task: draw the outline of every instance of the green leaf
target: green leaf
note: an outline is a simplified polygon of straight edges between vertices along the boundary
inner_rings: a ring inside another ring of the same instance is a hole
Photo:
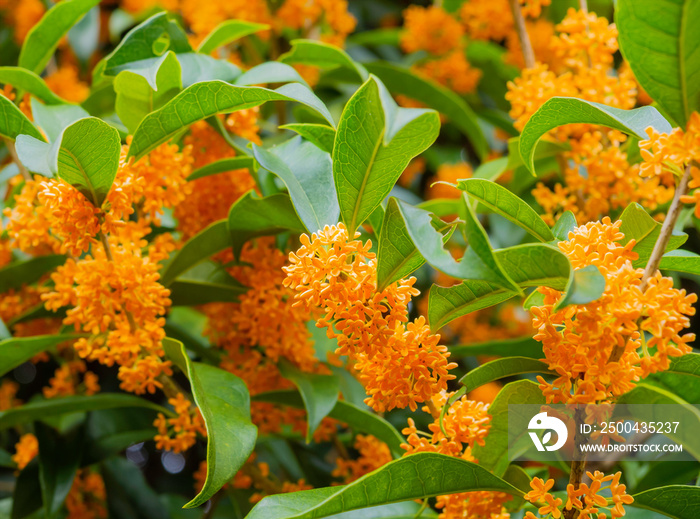
[[[550,373],[548,363],[527,357],[513,356],[494,360],[481,365],[470,371],[460,379],[460,383],[465,386],[467,393],[490,382],[504,378],[526,373]]]
[[[79,106],[70,104],[56,105],[45,105],[33,99],[31,101],[32,113],[35,125],[44,131],[48,139],[52,143],[59,139],[66,127],[84,118],[90,117],[89,113]]]
[[[138,73],[128,70],[124,70],[117,75],[114,82],[114,88],[116,95],[115,110],[120,119],[132,134],[146,115],[161,107],[182,89],[181,72],[180,64],[175,54],[171,51],[157,59],[153,66]]]
[[[255,160],[251,157],[241,156],[228,159],[223,159],[215,161],[193,171],[187,179],[189,181],[220,173],[244,168],[248,169],[252,172],[255,166]]]
[[[428,148],[438,136],[440,125],[437,113],[428,110],[399,108],[381,83],[371,76],[357,91],[346,105],[340,118],[333,150],[333,171],[342,219],[351,235],[381,203],[391,190],[410,160]]]
[[[590,265],[579,269],[574,270],[566,289],[564,296],[556,305],[554,310],[557,311],[569,305],[581,305],[589,303],[600,298],[605,290],[606,282],[603,276],[595,265]]]
[[[310,443],[314,433],[322,421],[333,409],[338,401],[338,395],[340,389],[338,379],[332,375],[322,375],[303,372],[282,358],[278,365],[282,376],[294,383],[302,397],[307,414],[307,424],[306,442]]]
[[[228,20],[221,23],[210,32],[207,36],[200,44],[197,51],[204,54],[210,54],[218,48],[229,44],[239,39],[254,33],[269,29],[269,25],[250,22],[242,20]]]
[[[666,372],[680,373],[692,375],[700,377],[700,354],[696,353],[688,353],[679,357],[674,357],[670,359],[670,367]]]
[[[181,342],[166,338],[163,343],[166,354],[189,378],[194,399],[203,416],[207,431],[207,476],[202,491],[184,507],[192,508],[203,504],[210,498],[225,484],[230,481],[246,460],[254,449],[257,435],[257,427],[252,424],[250,417],[250,398],[245,383],[234,375],[217,367],[201,363],[191,362]]]
[[[90,396],[72,396],[42,400],[36,400],[19,407],[0,412],[0,430],[6,429],[16,425],[69,413],[126,407],[140,407],[152,409],[172,417],[173,413],[169,410],[148,400],[124,393],[101,393]]]
[[[401,502],[371,507],[342,513],[333,515],[331,519],[411,519],[430,518],[435,519],[439,516],[429,507],[423,509],[419,503],[413,502]]]
[[[290,51],[280,57],[279,62],[290,64],[302,64],[325,68],[341,67],[354,73],[356,77],[361,83],[368,79],[369,75],[365,67],[354,61],[346,52],[334,45],[318,41],[312,40],[297,39],[290,42],[292,47]]]
[[[503,480],[490,473],[477,464],[440,454],[427,452],[414,454],[391,462],[346,486],[323,488],[287,494],[279,494],[265,498],[253,508],[246,519],[314,519],[329,516],[350,510],[369,507],[381,504],[405,501],[474,490],[485,490],[505,492],[515,496],[521,496],[522,492]]]
[[[387,444],[394,455],[400,457],[405,451],[399,446],[406,441],[401,434],[385,419],[377,415],[346,401],[338,401],[328,415],[347,424],[357,431],[372,435]],[[301,409],[305,408],[302,397],[295,391],[271,391],[254,396],[253,400],[285,405]]]
[[[509,422],[512,429],[521,431],[520,435],[526,434],[531,415],[525,410],[526,415],[518,414],[517,408],[512,408],[509,414],[509,404],[545,404],[545,399],[537,383],[527,380],[521,380],[507,384],[501,389],[491,405],[488,411],[491,416],[491,428],[484,446],[475,445],[473,451],[474,456],[479,460],[479,465],[485,469],[491,471],[498,476],[502,476],[507,469],[509,463],[508,456],[508,434]]]
[[[274,235],[289,230],[296,233],[306,232],[306,228],[297,215],[289,195],[283,193],[261,198],[252,190],[241,197],[231,206],[228,219],[228,229],[231,234],[232,245],[235,257],[239,257],[244,244],[249,240],[259,236]]]
[[[0,341],[0,376],[5,374],[24,363],[28,361],[34,356],[62,342],[77,339],[85,336],[78,334],[59,334],[57,335],[42,335],[30,337],[26,337],[10,338]]]
[[[223,219],[213,223],[188,240],[180,250],[176,252],[170,261],[166,263],[163,269],[160,282],[163,286],[167,287],[180,275],[199,263],[213,255],[231,246],[231,241],[227,226],[227,220]]]
[[[665,254],[662,258],[659,267],[662,270],[667,270],[691,274],[700,275],[700,256],[692,252],[683,250],[675,250]]]
[[[164,106],[149,115],[142,121],[134,135],[129,152],[137,160],[193,123],[219,113],[228,113],[257,106],[269,101],[294,101],[304,104],[318,113],[334,126],[333,118],[319,98],[309,89],[298,83],[291,83],[274,90],[258,87],[244,87],[234,86],[222,81],[206,81],[189,86]]]
[[[305,123],[307,124],[289,124],[279,127],[282,129],[287,129],[296,132],[305,139],[311,142],[327,153],[332,153],[336,132],[334,129],[329,126],[318,124]]]
[[[421,102],[447,116],[452,123],[456,125],[469,140],[481,159],[485,159],[489,152],[489,145],[479,125],[477,116],[469,106],[461,97],[450,90],[434,82],[420,77],[405,68],[385,62],[374,62],[365,64],[369,72],[379,77],[392,93],[404,95]]]
[[[634,501],[630,506],[649,510],[663,514],[674,519],[695,519],[700,516],[700,487],[696,486],[676,485],[670,485],[644,491],[634,495]]]
[[[511,339],[499,340],[475,343],[471,344],[450,346],[451,359],[458,358],[482,355],[506,357],[517,356],[525,357],[533,359],[539,359],[543,358],[542,345],[541,343],[528,336],[529,337]]]
[[[100,44],[100,33],[101,25],[100,6],[95,6],[77,23],[68,31],[68,41],[72,50],[82,65],[87,65],[87,63]]]
[[[12,519],[24,519],[28,518],[33,519],[31,514],[41,508],[42,504],[41,499],[41,490],[40,486],[38,464],[34,462],[32,462],[21,471],[17,477],[14,490],[12,497],[12,511],[10,517]],[[44,517],[42,513],[41,517]]]
[[[299,73],[292,67],[284,63],[276,62],[265,62],[248,70],[240,76],[236,78],[234,84],[241,86],[255,85],[273,83],[298,82],[308,87],[309,86]]]
[[[493,211],[503,216],[512,222],[521,227],[536,238],[543,242],[551,241],[555,238],[547,225],[535,211],[520,198],[501,185],[487,180],[473,178],[458,181],[457,187],[466,192],[471,196]]]
[[[47,518],[51,518],[58,512],[70,490],[81,460],[84,442],[82,427],[69,432],[65,437],[59,436],[56,431],[38,421],[35,425],[35,433],[39,446],[39,470],[42,500],[45,512]]]
[[[30,94],[39,99],[48,105],[59,105],[69,103],[52,92],[41,77],[32,71],[19,67],[5,66],[7,67],[0,67],[0,83],[12,85],[18,90],[22,90]]]
[[[542,244],[526,244],[496,251],[494,253],[501,266],[520,287],[529,287],[546,286],[562,291],[566,288],[571,272],[569,261],[563,253],[551,246]],[[475,279],[469,279],[458,285],[450,287],[433,286],[430,291],[428,315],[432,330],[436,331],[455,319],[474,311],[489,307],[516,296],[516,292],[486,281]]]
[[[107,494],[107,500],[108,518],[113,519],[171,519],[160,498],[161,497],[148,483],[142,470],[136,465],[124,457],[115,457],[104,462],[101,466]]]
[[[377,255],[377,278],[378,292],[382,290],[392,283],[406,277],[423,265],[426,261],[414,244],[407,229],[407,225],[396,198],[390,197],[381,226],[379,244]],[[442,238],[443,245],[448,240],[454,230],[454,226],[440,221],[440,226],[436,232],[442,233],[447,232]]]
[[[558,156],[562,152],[572,149],[569,143],[556,141],[543,140],[536,146],[535,153],[533,157],[534,161]],[[525,165],[523,158],[520,154],[520,137],[515,137],[508,140],[508,153],[506,170],[513,170]]]
[[[53,6],[29,32],[22,46],[18,65],[36,73],[41,73],[50,59],[63,36],[91,9],[98,4],[100,0],[72,0],[59,3]]]
[[[39,280],[43,275],[64,263],[67,257],[63,255],[47,255],[16,262],[0,269],[0,293],[4,293],[12,289],[18,289],[27,284],[31,284]]]
[[[615,20],[618,28],[620,49],[640,85],[681,127],[685,127],[692,112],[700,110],[700,85],[697,80],[700,69],[700,56],[696,52],[700,39],[692,21],[700,19],[700,5],[693,0],[672,0],[661,3],[650,0],[620,0],[615,10]]]
[[[638,204],[632,203],[625,209],[620,217],[622,222],[620,230],[625,236],[621,243],[626,245],[632,238],[636,241],[633,251],[639,255],[639,258],[632,263],[635,268],[644,267],[652,252],[661,230],[662,225],[656,221]],[[674,231],[670,239],[666,248],[666,252],[674,250],[681,246],[688,238],[687,234]]]
[[[534,162],[535,148],[540,138],[553,129],[566,124],[579,123],[600,125],[615,129],[642,139],[647,138],[646,129],[651,126],[660,132],[668,133],[672,130],[671,126],[655,108],[647,106],[631,110],[623,110],[596,103],[575,98],[561,97],[553,97],[547,101],[533,114],[522,131],[520,138],[520,153],[527,168],[534,174]]]
[[[128,32],[117,47],[101,62],[104,66],[103,75],[115,75],[126,68],[148,68],[152,63],[152,59],[161,57],[168,51],[172,51],[177,54],[193,53],[193,49],[189,43],[186,32],[174,21],[168,20],[168,13],[162,12],[151,17]],[[137,62],[144,62],[140,66]]]
[[[186,88],[196,83],[217,80],[229,82],[237,78],[241,72],[237,66],[230,62],[222,59],[216,59],[207,55],[191,52],[176,55],[182,70],[182,86]]]
[[[249,289],[229,275],[221,265],[210,261],[204,261],[197,264],[181,275],[169,286],[171,293],[170,297],[173,306],[192,306],[214,302],[238,302],[238,296],[247,292]]]
[[[256,159],[261,166],[279,177],[287,187],[296,212],[308,231],[313,232],[323,229],[325,225],[334,225],[338,223],[340,211],[337,200],[336,187],[333,182],[333,169],[330,155],[311,143],[303,141],[301,137],[297,136],[279,145],[265,149],[254,144],[253,151]]]
[[[42,141],[46,140],[37,129],[18,107],[13,104],[6,96],[0,96],[0,136],[5,137],[13,141],[20,135],[28,135]]]
[[[559,218],[552,228],[552,233],[555,237],[557,241],[569,241],[568,233],[574,231],[577,226],[578,226],[574,214],[570,211],[565,211]]]

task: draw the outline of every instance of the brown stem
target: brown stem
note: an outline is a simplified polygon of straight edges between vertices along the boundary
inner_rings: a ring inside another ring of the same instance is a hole
[[[28,181],[32,180],[31,174],[29,172],[19,159],[15,146],[15,142],[8,138],[2,138],[14,162],[17,166],[24,179]]]
[[[643,292],[647,286],[648,281],[656,272],[669,241],[683,205],[680,199],[687,193],[691,170],[691,165],[688,165],[676,189],[672,202],[662,226],[661,230],[645,268],[640,287]],[[621,346],[617,346],[613,349],[607,362],[617,362],[623,354],[626,348],[627,341]]]
[[[281,493],[282,489],[281,485],[265,476],[263,474],[256,464],[246,463],[240,470],[251,478],[255,487],[269,494],[277,494]]]
[[[434,419],[439,419],[441,413],[440,412],[436,407],[432,400],[433,399],[426,400],[426,404],[431,414]]]
[[[533,49],[526,27],[525,21],[521,9],[520,0],[509,0],[517,34],[520,42],[526,68],[530,69],[535,67],[535,57]]]
[[[336,432],[332,437],[333,444],[337,451],[340,457],[346,460],[351,459],[349,454],[345,446],[339,438]]]
[[[586,460],[586,454],[581,449],[581,445],[587,442],[586,435],[581,432],[581,425],[585,420],[585,410],[580,407],[574,411],[575,433],[574,441],[575,449],[573,455],[574,460],[572,461],[569,482],[576,490],[580,485],[585,472]],[[578,515],[579,511],[573,508],[569,510],[564,510],[564,519],[575,519]]]
[[[580,10],[583,11],[584,14],[588,14],[588,4],[587,0],[579,0],[579,2]]]

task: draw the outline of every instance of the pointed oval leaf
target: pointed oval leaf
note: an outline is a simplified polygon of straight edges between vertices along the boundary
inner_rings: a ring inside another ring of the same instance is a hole
[[[253,149],[255,157],[262,167],[278,176],[286,185],[297,213],[309,232],[314,232],[327,226],[337,224],[340,214],[336,192],[336,187],[333,182],[333,169],[330,155],[309,142],[305,142],[297,136],[279,145],[265,149],[254,144]]]
[[[683,250],[677,250],[666,253],[662,258],[658,269],[700,275],[700,256],[692,252]]]
[[[190,360],[181,342],[172,339],[165,338],[163,344],[166,354],[188,377],[194,399],[203,416],[207,431],[207,475],[203,488],[193,500],[186,504],[184,508],[192,508],[203,504],[210,498],[225,484],[230,481],[246,460],[254,449],[257,436],[257,427],[252,424],[250,416],[250,398],[246,385],[240,378],[220,368]]]
[[[83,453],[84,439],[84,428],[79,428],[68,432],[65,436],[61,436],[52,428],[40,422],[35,422],[34,429],[38,441],[39,451],[38,455],[41,495],[46,517],[51,518],[59,511],[73,484],[76,473],[79,467]]]
[[[252,157],[242,156],[228,159],[223,159],[215,161],[193,171],[187,179],[189,181],[220,173],[244,168],[248,169],[252,172],[256,163]]]
[[[281,375],[294,383],[302,397],[307,414],[307,425],[306,442],[310,443],[314,433],[322,421],[333,409],[337,403],[340,388],[338,379],[332,375],[322,375],[303,372],[282,358],[279,364]]]
[[[576,220],[575,215],[570,211],[565,211],[559,218],[552,228],[552,233],[557,241],[568,241],[568,234],[574,230],[578,226]]]
[[[279,127],[282,129],[287,129],[296,132],[305,139],[311,142],[327,153],[332,153],[336,132],[333,128],[325,125],[308,123],[304,124],[298,123],[300,124],[289,124]]]
[[[644,267],[652,252],[661,230],[662,225],[651,217],[642,206],[633,202],[625,209],[620,217],[621,223],[620,231],[625,235],[621,243],[626,244],[632,239],[637,240],[633,249],[640,257],[632,263],[635,268]],[[682,245],[688,238],[687,234],[678,232],[674,230],[666,248],[666,252],[675,250]]]
[[[437,113],[426,110],[399,108],[381,83],[375,77],[371,77],[357,91],[346,105],[340,118],[333,150],[333,171],[342,218],[351,235],[381,203],[391,190],[410,160],[429,147],[437,137],[440,125]]]
[[[380,78],[390,91],[395,94],[406,95],[447,116],[452,123],[456,125],[469,140],[482,160],[486,158],[490,148],[485,136],[479,124],[476,114],[462,98],[450,90],[432,81],[419,77],[408,69],[390,63],[378,61],[366,64],[366,68],[373,74]]]
[[[0,96],[0,136],[5,137],[13,141],[20,135],[27,135],[32,137],[41,141],[45,141],[44,137],[18,107],[13,104],[6,96]]]
[[[28,361],[34,356],[63,342],[77,339],[86,336],[79,334],[60,334],[56,335],[42,335],[30,337],[13,337],[0,341],[0,377],[24,363]]]
[[[284,63],[276,62],[265,62],[248,70],[235,79],[234,84],[241,86],[255,85],[275,83],[298,82],[308,87],[309,85],[293,67]]]
[[[0,269],[0,293],[4,293],[11,289],[17,289],[26,284],[31,284],[39,280],[43,275],[64,263],[67,257],[63,255],[47,255],[16,262]]]
[[[206,81],[189,86],[164,106],[144,118],[135,133],[129,151],[129,155],[139,159],[150,151],[193,123],[219,113],[228,113],[257,106],[269,101],[296,101],[309,107],[325,118],[333,126],[333,119],[325,106],[312,91],[298,83],[291,83],[274,90],[258,87],[243,87],[231,85],[223,81]]]
[[[524,229],[536,238],[543,242],[554,241],[554,236],[548,226],[536,212],[520,198],[501,185],[487,180],[473,178],[460,181],[456,184],[458,188],[466,192],[471,196],[493,211],[503,216]]]
[[[481,365],[470,371],[458,381],[465,387],[467,392],[471,391],[490,382],[516,375],[528,373],[551,373],[549,369],[548,363],[527,357],[513,356],[494,360]]]
[[[564,296],[555,306],[554,310],[557,311],[569,305],[583,305],[599,299],[605,290],[606,285],[606,281],[604,277],[600,272],[597,266],[590,265],[579,269],[574,270],[566,289]]]
[[[7,67],[0,67],[0,84],[9,84],[19,90],[23,90],[40,100],[49,105],[59,105],[69,103],[52,92],[42,78],[38,75],[30,70],[20,67],[5,66]]]
[[[63,36],[91,9],[98,4],[100,0],[71,0],[58,3],[51,8],[29,32],[22,46],[19,58],[19,66],[36,73],[41,73],[50,59]]]
[[[204,54],[210,54],[218,48],[229,44],[248,35],[265,30],[269,29],[269,25],[250,22],[242,20],[226,20],[215,27],[200,44],[197,51]]]
[[[670,366],[667,372],[682,373],[700,377],[700,354],[696,353],[689,353],[679,357],[675,357],[671,359]]]
[[[59,139],[63,131],[71,124],[81,119],[90,117],[89,113],[79,106],[70,104],[54,105],[45,105],[33,99],[31,100],[32,114],[35,125],[43,131],[50,142],[54,142]]]
[[[669,485],[651,489],[635,494],[634,495],[634,501],[630,506],[644,509],[659,513],[674,519],[695,519],[700,516],[700,487],[696,486],[678,485]],[[674,466],[679,464],[675,461]]]
[[[521,497],[522,492],[478,465],[461,459],[434,453],[417,453],[391,462],[345,486],[324,488],[267,497],[254,507],[246,519],[315,519],[352,510],[384,504],[425,498],[440,495],[479,490],[498,491]]]
[[[535,173],[534,160],[535,148],[540,138],[553,129],[566,124],[579,123],[600,125],[615,129],[642,139],[647,139],[646,130],[650,126],[663,133],[669,133],[672,128],[666,119],[653,107],[647,106],[631,110],[623,110],[596,103],[575,98],[561,97],[553,97],[547,101],[534,113],[521,132],[519,148],[523,161],[530,172]]]
[[[290,51],[280,57],[282,63],[294,63],[310,65],[322,68],[342,67],[354,73],[359,81],[364,82],[369,76],[367,70],[360,64],[356,62],[343,50],[334,45],[314,40],[297,39],[290,42],[292,47]]]
[[[204,261],[196,265],[178,277],[169,287],[171,291],[170,298],[173,306],[192,306],[215,302],[238,302],[238,296],[247,292],[249,288],[243,285],[227,273],[222,265],[209,261]]]
[[[693,0],[673,0],[661,3],[653,0],[619,0],[615,10],[615,19],[619,34],[620,49],[642,87],[681,127],[685,127],[692,112],[700,110],[700,84],[697,79],[700,72],[700,56],[697,52],[700,37],[692,21],[700,19],[700,4]]]

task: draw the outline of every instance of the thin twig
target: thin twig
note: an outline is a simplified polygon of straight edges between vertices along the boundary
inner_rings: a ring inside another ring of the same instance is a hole
[[[31,182],[32,178],[31,175],[25,166],[23,165],[18,156],[15,145],[15,142],[8,138],[2,138],[13,160],[17,166],[24,179]]]
[[[527,30],[524,18],[522,14],[521,8],[519,0],[509,0],[517,34],[520,42],[526,68],[530,69],[535,67],[535,57],[533,49]]]
[[[430,399],[425,402],[430,411],[431,414],[434,419],[439,419],[441,413],[440,412],[432,401],[431,399]]]

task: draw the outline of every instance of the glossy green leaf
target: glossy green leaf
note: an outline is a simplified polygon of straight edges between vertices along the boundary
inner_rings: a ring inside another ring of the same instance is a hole
[[[357,91],[345,106],[339,122],[333,150],[333,172],[342,219],[351,235],[381,203],[389,193],[411,159],[429,147],[438,136],[440,125],[437,113],[427,110],[399,108],[381,83],[371,76]]]
[[[5,137],[13,141],[20,135],[28,135],[42,141],[46,140],[37,129],[18,107],[13,104],[6,96],[0,96],[0,136]]]
[[[290,51],[279,58],[282,63],[311,65],[322,68],[342,67],[354,73],[359,81],[363,82],[367,80],[369,76],[367,70],[361,65],[353,60],[347,53],[337,46],[322,42],[313,40],[308,40],[298,39],[291,42],[292,47]]]
[[[689,374],[700,377],[700,353],[688,353],[679,357],[674,357],[670,359],[670,367],[666,372]]]
[[[423,509],[419,503],[413,502],[402,502],[376,506],[345,512],[333,515],[331,519],[418,519],[437,518],[438,514],[429,507]]]
[[[345,486],[324,488],[267,497],[254,507],[246,519],[316,519],[351,510],[369,507],[381,504],[405,501],[474,490],[488,490],[505,492],[518,497],[522,492],[477,464],[440,454],[426,452],[414,454],[391,462],[377,470]]]
[[[35,425],[35,433],[39,446],[39,472],[43,506],[47,518],[54,517],[61,507],[72,486],[76,473],[81,461],[84,442],[84,432],[82,428],[75,429],[62,437],[53,429],[37,421]]]
[[[197,51],[204,54],[209,54],[218,48],[229,44],[241,38],[264,30],[269,29],[269,25],[250,22],[242,20],[226,20],[213,29],[200,44]]]
[[[541,343],[530,337],[481,342],[463,345],[456,345],[450,346],[451,359],[481,355],[505,357],[516,356],[525,357],[533,359],[540,359],[544,357]]]
[[[210,56],[197,53],[192,52],[178,54],[177,58],[181,66],[182,74],[182,87],[186,88],[196,83],[217,80],[228,82],[232,81],[238,77],[241,73],[240,69],[232,63],[223,59],[216,59]]]
[[[494,254],[502,268],[508,272],[513,281],[523,288],[528,287],[547,286],[561,291],[565,290],[571,274],[569,261],[563,253],[553,247],[542,244],[526,244],[515,247],[495,251]],[[457,285],[450,287],[433,286],[430,291],[428,315],[432,330],[436,331],[455,319],[474,311],[489,307],[514,297],[517,293],[492,283],[476,279],[468,279]]]
[[[246,168],[252,171],[254,169],[255,161],[252,157],[241,156],[232,158],[215,161],[195,170],[188,176],[187,180],[190,181],[216,174],[233,170]]]
[[[369,72],[379,77],[392,93],[405,95],[422,103],[429,107],[434,109],[447,116],[471,142],[480,158],[484,160],[489,152],[489,145],[479,125],[477,116],[469,106],[460,96],[436,83],[418,76],[407,69],[396,65],[384,62],[373,62],[365,65]]]
[[[276,62],[265,62],[248,70],[235,79],[234,84],[241,86],[255,85],[275,83],[298,82],[306,86],[309,86],[299,73],[292,67],[284,63]]]
[[[319,124],[313,124],[309,123],[303,124],[295,123],[297,124],[289,124],[279,127],[296,132],[305,139],[311,142],[327,153],[332,153],[336,133],[334,129],[328,126]]]
[[[153,66],[138,73],[128,70],[124,70],[117,75],[114,82],[114,89],[116,93],[115,112],[132,134],[146,115],[161,107],[182,89],[181,68],[175,53],[168,52],[161,57],[157,59]]]
[[[355,45],[368,46],[384,45],[399,46],[402,32],[402,27],[388,27],[386,28],[372,29],[353,33],[347,38],[347,43]]]
[[[238,258],[245,243],[254,237],[272,235],[288,230],[297,233],[305,232],[306,228],[297,215],[289,195],[285,194],[278,194],[263,198],[258,196],[252,189],[241,197],[231,206],[228,219],[228,229],[231,234],[231,238],[234,254]]]
[[[548,363],[530,358],[518,356],[513,356],[494,360],[481,365],[470,371],[460,379],[460,383],[465,387],[467,392],[471,391],[490,382],[504,378],[521,374],[530,373],[550,373]]]
[[[570,279],[565,292],[564,296],[555,306],[555,311],[559,310],[569,305],[581,305],[589,303],[600,298],[605,290],[606,282],[603,276],[595,265],[590,265],[579,269],[575,269]]]
[[[257,106],[269,101],[296,101],[309,107],[321,115],[334,126],[333,119],[325,106],[312,91],[298,83],[287,84],[273,91],[259,87],[244,87],[234,86],[222,81],[207,81],[191,85],[160,109],[150,114],[142,121],[134,135],[128,154],[138,159],[159,145],[194,123],[219,113],[228,113]]]
[[[229,232],[227,226],[227,220],[223,219],[213,223],[188,240],[180,250],[176,252],[170,261],[165,264],[161,275],[160,282],[163,286],[167,287],[179,276],[194,266],[215,254],[231,246],[231,241]]]
[[[54,105],[45,105],[32,98],[31,103],[32,113],[35,126],[41,128],[50,142],[52,143],[59,139],[65,128],[81,119],[90,117],[89,113],[79,106],[70,104]]]
[[[52,56],[62,37],[91,9],[98,4],[100,0],[70,0],[55,4],[28,33],[23,43],[19,58],[19,66],[36,73],[41,73]]]
[[[281,374],[296,386],[303,400],[307,415],[307,425],[306,442],[310,443],[314,433],[322,421],[333,409],[337,404],[340,387],[338,379],[333,375],[323,375],[303,372],[287,361],[283,359],[278,364]]]
[[[568,241],[568,234],[574,230],[577,226],[576,218],[571,211],[565,211],[559,218],[552,228],[552,233],[555,237],[557,241]]]
[[[395,456],[400,457],[405,451],[399,446],[406,441],[403,436],[385,419],[371,412],[361,408],[349,402],[338,400],[328,415],[347,424],[357,431],[374,436],[387,444]],[[256,395],[253,400],[273,403],[303,409],[305,405],[300,394],[295,391],[272,391]]]
[[[662,258],[659,267],[662,270],[667,270],[697,275],[700,275],[700,255],[694,253],[689,251],[679,249],[666,253]]]
[[[16,425],[60,415],[70,413],[125,407],[139,407],[152,409],[172,417],[173,413],[169,410],[148,400],[124,393],[101,393],[89,396],[72,396],[33,401],[19,407],[0,412],[0,430],[6,429]]]
[[[634,501],[630,506],[653,511],[675,519],[695,519],[700,516],[700,487],[696,486],[676,485],[671,485],[647,490],[633,495]]]
[[[472,179],[461,180],[457,183],[457,187],[466,192],[485,206],[516,224],[541,241],[546,242],[554,240],[554,236],[547,225],[537,213],[527,203],[504,187],[497,183],[481,179],[472,178]]]
[[[509,404],[545,404],[545,399],[537,383],[527,380],[521,380],[504,385],[490,406],[488,411],[491,416],[491,428],[484,446],[474,445],[473,454],[479,461],[479,465],[485,469],[491,471],[498,476],[502,476],[507,469],[509,463],[508,454],[508,431],[509,425],[515,429],[521,431],[521,435],[527,434],[528,425],[531,415],[528,411],[521,411],[517,408],[512,408],[509,412]]]
[[[24,363],[28,361],[34,356],[63,342],[77,339],[85,335],[75,334],[57,334],[55,335],[42,335],[30,337],[24,337],[10,338],[0,341],[0,376],[5,374]]]
[[[67,36],[71,48],[82,65],[86,65],[88,61],[93,55],[98,48],[100,44],[101,18],[100,14],[101,10],[99,6],[95,6],[87,12],[87,14],[70,29]]]
[[[48,105],[60,105],[68,102],[52,92],[41,77],[32,71],[20,67],[6,66],[0,68],[0,84],[10,84],[18,90],[22,90],[41,100]]]
[[[535,148],[539,140],[551,130],[563,125],[574,123],[594,124],[609,127],[640,138],[646,138],[646,129],[650,126],[663,133],[671,132],[671,126],[655,108],[647,106],[631,110],[623,110],[596,103],[575,98],[561,97],[553,97],[547,101],[533,114],[522,131],[519,144],[520,153],[526,166],[531,172],[535,172],[534,163]]]
[[[101,463],[101,473],[105,483],[105,488],[107,495],[107,509],[109,519],[171,519],[158,494],[149,484],[142,470],[135,464],[123,457],[118,456]]]
[[[253,151],[256,159],[261,166],[279,177],[287,187],[296,212],[308,231],[313,232],[323,229],[325,225],[334,225],[338,223],[340,211],[336,194],[336,187],[333,182],[333,169],[330,155],[311,143],[304,141],[298,136],[268,149],[253,144]]]
[[[67,256],[61,255],[46,255],[12,263],[6,267],[0,268],[0,293],[4,293],[12,289],[18,289],[27,284],[31,284],[37,281],[48,272],[61,265],[65,262]]]
[[[637,240],[633,249],[640,257],[632,263],[635,268],[644,267],[652,252],[661,230],[662,225],[656,221],[647,213],[643,207],[636,203],[632,203],[625,209],[620,217],[621,223],[620,231],[626,236],[620,241],[624,245],[632,239]],[[684,233],[679,233],[675,230],[670,239],[666,248],[666,252],[674,250],[681,246],[687,240],[688,236]]]
[[[615,10],[615,19],[619,34],[620,49],[640,85],[681,127],[685,127],[692,112],[700,110],[700,85],[697,78],[700,73],[700,56],[696,51],[700,41],[700,36],[691,22],[700,18],[700,4],[693,0],[672,0],[661,2],[650,0],[620,0]]]
[[[406,277],[423,265],[426,261],[414,244],[407,229],[407,225],[396,198],[392,197],[389,201],[381,226],[379,245],[377,255],[377,279],[378,291],[382,290],[392,283]],[[445,233],[441,239],[444,245],[455,227],[442,221],[436,232]]]
[[[535,153],[533,157],[535,161],[546,158],[555,157],[563,152],[572,149],[569,143],[557,141],[541,140],[535,149]],[[506,170],[512,170],[525,165],[523,158],[520,154],[520,137],[515,137],[508,140],[508,154]]]
[[[250,399],[246,385],[241,379],[222,369],[206,364],[190,361],[181,342],[166,338],[163,343],[166,354],[189,378],[194,399],[203,416],[207,431],[207,476],[203,488],[196,497],[184,507],[192,508],[203,504],[234,476],[254,449],[257,435],[257,427],[252,424],[250,416]]]
[[[134,28],[125,35],[118,46],[103,60],[104,67],[103,74],[108,75],[115,75],[126,68],[148,68],[152,63],[152,59],[162,57],[166,52],[171,51],[177,54],[194,52],[187,38],[187,34],[176,22],[169,19],[167,13],[161,12],[149,18]]]
[[[175,280],[169,287],[171,291],[170,298],[173,306],[180,306],[185,305],[192,306],[214,302],[238,302],[238,296],[247,292],[248,288],[230,276],[222,266],[210,261],[204,261],[197,264],[179,276]]]

